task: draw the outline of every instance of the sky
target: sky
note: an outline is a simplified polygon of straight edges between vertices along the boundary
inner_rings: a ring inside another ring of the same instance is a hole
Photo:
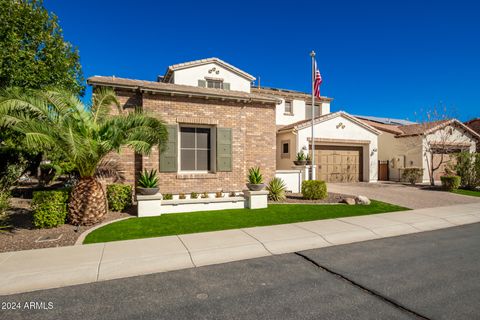
[[[334,99],[331,106],[332,111],[343,110],[351,114],[400,118],[419,121],[427,111],[447,109],[447,113],[464,120],[480,116],[480,1],[301,1],[190,1],[104,0],[64,1],[44,0],[44,6],[58,16],[65,38],[79,49],[83,71],[86,78],[95,75],[114,76],[154,81],[172,64],[211,57],[217,57],[261,79],[261,85],[310,92],[311,88],[311,68],[310,51],[315,50],[318,65],[323,78],[321,93]],[[89,88],[86,98],[92,95]]]

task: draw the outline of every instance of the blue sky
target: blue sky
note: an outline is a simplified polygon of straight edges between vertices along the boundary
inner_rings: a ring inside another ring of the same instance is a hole
[[[395,117],[418,120],[421,114],[438,106],[446,106],[451,113],[463,120],[480,116],[479,94],[480,90],[480,4],[470,1],[247,1],[132,1],[61,1],[45,0],[45,6],[58,16],[66,39],[79,48],[83,69],[86,77],[94,75],[112,75],[137,79],[154,80],[158,74],[163,74],[168,65],[208,57],[216,56],[260,78],[262,85],[310,92],[310,50],[316,50],[318,64],[324,80],[321,90],[322,94],[334,98],[331,110],[344,110],[352,114]]]

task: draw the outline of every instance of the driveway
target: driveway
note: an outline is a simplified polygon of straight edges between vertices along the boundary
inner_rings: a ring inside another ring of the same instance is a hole
[[[480,202],[480,197],[466,196],[456,194],[437,190],[429,190],[421,186],[413,186],[396,183],[383,182],[373,183],[363,183],[328,183],[327,187],[329,192],[356,195],[363,195],[369,198],[414,209],[448,206]]]
[[[454,228],[313,250],[203,267],[95,283],[0,297],[0,302],[14,302],[21,305],[18,309],[6,308],[0,311],[0,319],[29,319],[33,320],[68,319],[273,319],[479,319],[480,274],[478,268],[480,257],[478,246],[480,239],[480,223]],[[25,308],[33,302],[44,303],[45,309]]]

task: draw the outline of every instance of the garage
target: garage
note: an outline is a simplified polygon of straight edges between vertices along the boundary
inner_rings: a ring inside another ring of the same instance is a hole
[[[363,169],[362,162],[363,148],[360,146],[341,146],[315,145],[315,161],[317,165],[317,180],[322,180],[328,182],[356,182],[363,181]]]

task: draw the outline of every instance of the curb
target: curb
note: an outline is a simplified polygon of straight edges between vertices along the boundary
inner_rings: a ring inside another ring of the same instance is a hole
[[[83,242],[88,234],[92,232],[97,229],[112,223],[128,219],[133,218],[133,216],[129,216],[131,217],[125,217],[117,219],[102,223],[83,232],[77,239],[74,245],[74,246],[83,245]]]

